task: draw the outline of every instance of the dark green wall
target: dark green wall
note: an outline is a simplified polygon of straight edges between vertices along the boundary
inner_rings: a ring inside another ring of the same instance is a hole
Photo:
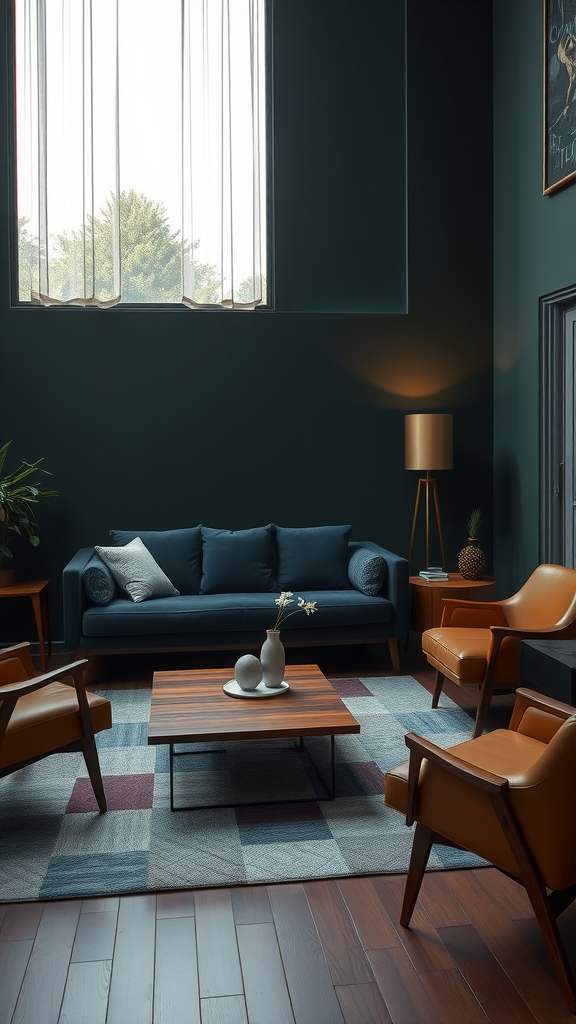
[[[241,528],[273,521],[288,525],[351,522],[355,538],[369,538],[407,555],[417,475],[403,470],[404,413],[412,410],[454,412],[455,470],[440,474],[440,497],[448,565],[452,569],[465,538],[464,518],[473,505],[492,505],[492,452],[491,5],[489,0],[460,0],[408,0],[408,210],[409,314],[297,312],[232,313],[10,308],[6,283],[1,288],[2,375],[1,437],[14,438],[13,451],[31,460],[44,454],[62,496],[40,510],[42,546],[18,551],[20,576],[50,577],[55,638],[61,637],[60,570],[79,546],[105,542],[110,527],[151,529],[204,523],[216,527]],[[405,100],[362,90],[360,81],[347,117],[357,109],[363,125],[378,133],[388,103]],[[389,182],[379,161],[358,161],[358,180],[373,196]],[[33,634],[20,609],[17,623],[4,612],[3,642]],[[295,73],[294,60],[276,60],[277,89],[288,89]],[[369,263],[374,243],[367,223],[366,246],[358,229],[354,261]],[[366,19],[366,52],[374,62],[374,42]],[[282,145],[283,122],[276,117],[276,145]],[[482,538],[491,557],[490,524]],[[292,145],[299,144],[294,123],[289,126]],[[353,5],[362,25],[363,0]],[[416,552],[415,568],[423,566],[423,550]],[[382,159],[399,159],[392,147]],[[331,24],[330,38],[338,34],[338,22]],[[360,222],[370,217],[361,206]]]
[[[515,591],[538,563],[538,297],[576,283],[576,184],[547,196],[542,196],[543,122],[543,5],[541,0],[507,0],[494,3],[494,162],[495,218],[494,283],[495,519],[495,565],[502,595]]]

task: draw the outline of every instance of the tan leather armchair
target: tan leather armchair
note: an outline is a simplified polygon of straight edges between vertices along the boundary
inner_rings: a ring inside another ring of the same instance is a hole
[[[521,589],[509,599],[492,602],[478,602],[453,599],[445,600],[441,625],[422,633],[422,650],[437,673],[432,708],[437,707],[445,677],[462,686],[472,685],[479,688],[478,708],[473,736],[477,737],[482,733],[490,701],[496,688],[514,689],[520,685],[520,643],[522,639],[566,639],[576,637],[576,570],[556,565],[544,564],[538,566]]]
[[[55,752],[82,751],[99,808],[103,813],[107,808],[94,733],[112,727],[110,702],[106,698],[86,692],[83,681],[83,673],[86,660],[78,661],[51,672],[36,676],[28,642],[0,650],[0,779]],[[72,685],[65,683],[66,677],[71,677]]]
[[[509,730],[497,730],[445,750],[412,733],[405,736],[411,759],[385,774],[385,803],[406,815],[407,826],[417,822],[400,920],[401,926],[409,926],[433,842],[456,846],[483,857],[525,886],[540,926],[559,981],[571,1011],[576,1014],[576,984],[555,922],[558,915],[576,898],[576,816],[574,812],[574,794],[576,783],[576,709],[524,688],[518,689]]]

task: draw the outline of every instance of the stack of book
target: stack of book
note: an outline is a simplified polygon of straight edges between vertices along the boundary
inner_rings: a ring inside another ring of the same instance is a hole
[[[432,566],[424,570],[420,571],[419,576],[429,581],[448,581],[449,577],[448,573],[444,571],[442,567],[436,567]]]

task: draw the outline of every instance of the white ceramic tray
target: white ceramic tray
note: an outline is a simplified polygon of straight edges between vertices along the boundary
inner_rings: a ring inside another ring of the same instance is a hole
[[[233,697],[254,699],[275,697],[289,690],[290,686],[284,680],[278,688],[268,688],[261,683],[253,690],[243,690],[234,678],[223,685],[223,691],[228,695]]]

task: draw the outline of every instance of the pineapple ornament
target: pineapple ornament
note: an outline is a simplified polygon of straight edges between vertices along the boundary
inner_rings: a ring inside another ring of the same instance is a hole
[[[485,554],[478,545],[478,532],[483,522],[483,517],[481,508],[476,508],[469,515],[466,521],[468,533],[468,543],[461,551],[458,557],[458,570],[463,578],[476,581],[483,578],[485,567]]]

